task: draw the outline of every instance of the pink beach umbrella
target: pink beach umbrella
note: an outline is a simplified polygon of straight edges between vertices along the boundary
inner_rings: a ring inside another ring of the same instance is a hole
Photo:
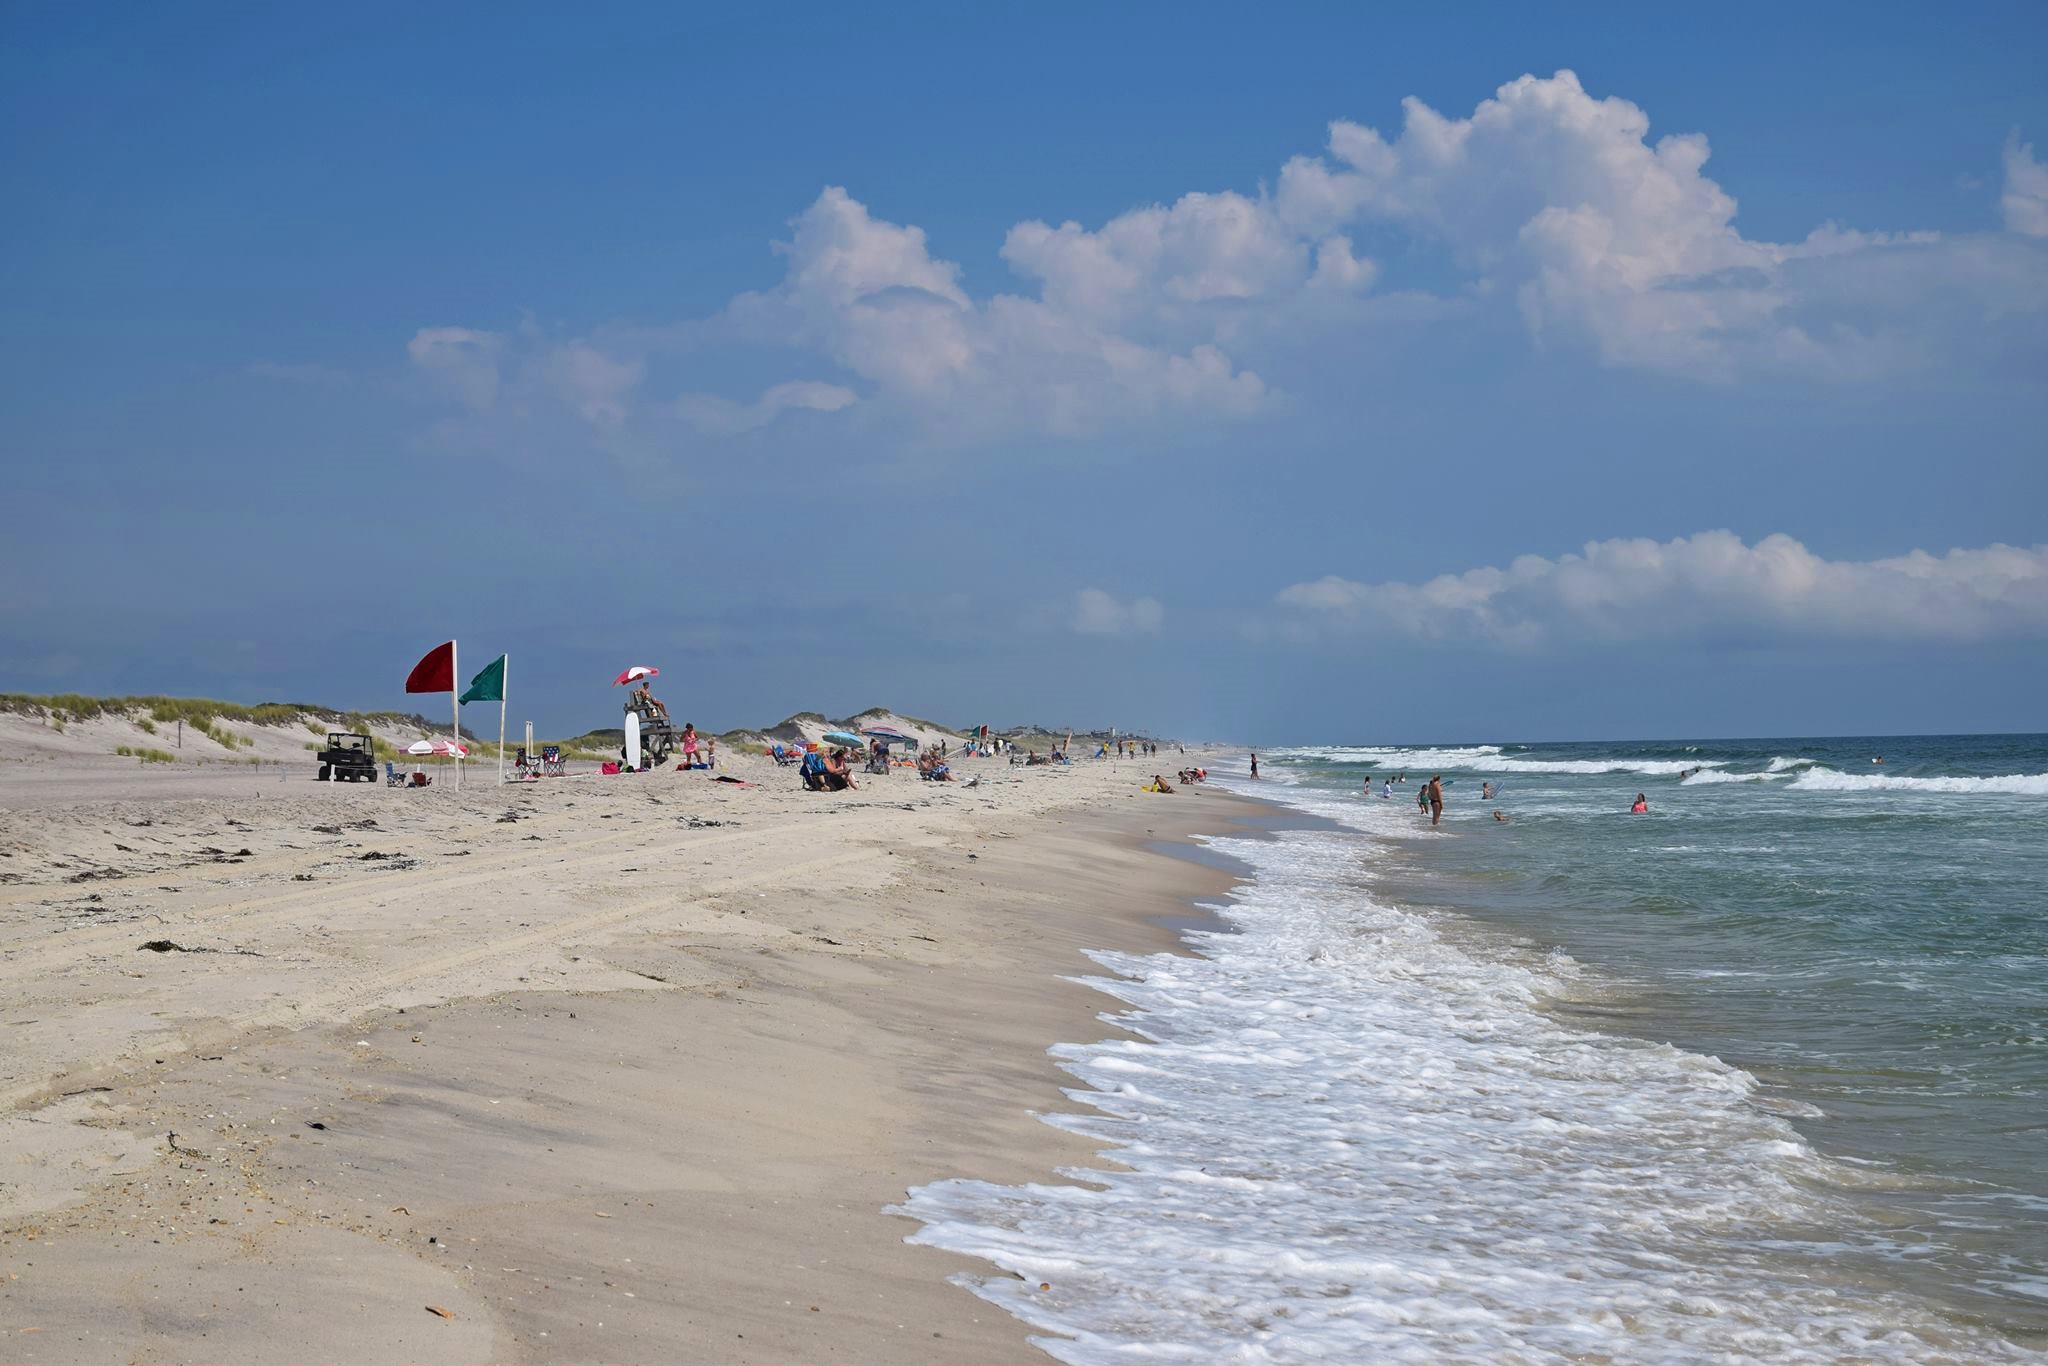
[[[658,668],[650,666],[632,666],[623,671],[615,680],[615,686],[622,686],[646,678],[657,676],[660,672]]]
[[[415,756],[450,756],[463,757],[469,754],[469,747],[444,739],[420,740],[407,747],[406,753]]]

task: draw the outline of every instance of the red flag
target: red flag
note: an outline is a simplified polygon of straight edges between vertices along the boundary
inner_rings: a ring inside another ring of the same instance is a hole
[[[425,693],[454,690],[454,642],[450,641],[430,650],[411,671],[404,687],[407,693]]]

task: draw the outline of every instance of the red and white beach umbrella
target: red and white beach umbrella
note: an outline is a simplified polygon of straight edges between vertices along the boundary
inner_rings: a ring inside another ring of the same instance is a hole
[[[468,747],[446,739],[419,740],[407,747],[406,753],[415,756],[467,756],[470,752]]]
[[[646,678],[657,676],[660,672],[658,668],[649,666],[632,666],[623,671],[615,680],[615,686],[622,686]]]

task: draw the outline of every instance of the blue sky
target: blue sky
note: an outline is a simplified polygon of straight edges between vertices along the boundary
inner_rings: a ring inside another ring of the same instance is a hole
[[[470,660],[512,650],[517,712],[553,732],[611,723],[618,667],[660,663],[672,705],[715,728],[882,703],[946,719],[1114,724],[1257,739],[1481,739],[2048,728],[2037,677],[2048,660],[2048,86],[2038,74],[2048,10],[1734,6],[1648,18],[1626,6],[1480,10],[1413,19],[1325,6],[703,11],[615,5],[594,17],[504,6],[331,12],[15,9],[1,60],[0,450],[10,515],[0,546],[0,689],[175,692],[388,706],[416,654],[453,633]]]

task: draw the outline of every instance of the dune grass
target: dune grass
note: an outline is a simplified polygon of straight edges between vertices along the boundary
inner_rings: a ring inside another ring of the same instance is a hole
[[[77,694],[40,695],[0,693],[0,711],[80,721],[104,714],[125,718],[142,711],[156,726],[181,722],[204,731],[220,720],[263,726],[305,725],[313,730],[312,717],[340,729],[345,722],[365,729],[370,722],[394,728],[431,729],[431,723],[416,714],[393,712],[352,712],[314,704],[294,703],[243,704],[212,699],[142,695],[99,698]]]
[[[141,763],[176,763],[176,756],[169,752],[160,749],[143,747],[133,747],[124,745],[116,748],[116,756],[137,758]]]

